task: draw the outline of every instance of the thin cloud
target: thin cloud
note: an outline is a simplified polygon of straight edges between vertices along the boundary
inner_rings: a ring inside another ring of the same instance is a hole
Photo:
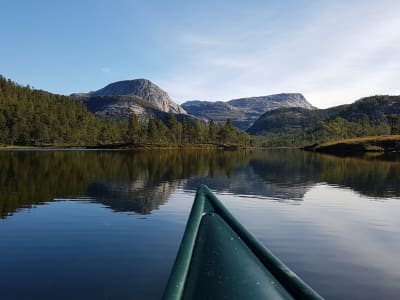
[[[111,71],[112,70],[108,67],[103,67],[99,70],[103,73],[110,73]]]
[[[305,20],[297,25],[283,31],[272,33],[268,25],[257,33],[257,28],[243,28],[241,32],[219,35],[213,32],[207,32],[197,35],[185,34],[179,39],[186,42],[189,47],[182,55],[188,69],[180,68],[179,72],[169,74],[159,81],[171,95],[180,102],[189,99],[216,100],[227,100],[241,97],[263,95],[282,92],[302,92],[311,103],[319,107],[324,107],[352,102],[359,97],[382,93],[399,94],[400,90],[394,78],[400,77],[400,20],[397,13],[400,5],[392,1],[389,5],[375,5],[354,2],[350,4],[333,5],[322,7],[315,7],[307,13]],[[270,20],[273,25],[276,20]]]
[[[224,44],[221,40],[215,39],[205,36],[198,35],[192,34],[183,34],[181,38],[181,42],[190,46],[223,46]]]

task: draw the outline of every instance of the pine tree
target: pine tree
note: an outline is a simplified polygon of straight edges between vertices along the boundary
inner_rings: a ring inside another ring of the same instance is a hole
[[[127,139],[128,141],[133,143],[137,143],[139,138],[141,127],[138,117],[134,114],[131,114],[128,121],[128,126]]]
[[[218,130],[216,125],[212,119],[209,123],[208,128],[208,140],[211,142],[215,142],[217,137]]]

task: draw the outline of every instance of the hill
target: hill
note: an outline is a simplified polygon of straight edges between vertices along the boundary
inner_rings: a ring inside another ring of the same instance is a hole
[[[7,145],[35,145],[39,146],[44,145],[91,145],[118,142],[122,139],[123,130],[121,123],[98,119],[91,113],[87,111],[85,105],[66,96],[58,95],[43,91],[21,86],[0,76],[0,144]]]
[[[264,135],[272,137],[282,136],[281,137],[297,136],[309,141],[323,141],[334,139],[395,133],[399,126],[400,106],[400,96],[392,96],[383,95],[363,98],[351,104],[338,106],[326,109],[318,109],[310,110],[299,108],[283,108],[267,112],[260,117],[248,130],[249,133],[255,135]]]

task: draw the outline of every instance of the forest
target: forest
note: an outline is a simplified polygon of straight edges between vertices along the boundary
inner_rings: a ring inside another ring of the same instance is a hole
[[[388,135],[397,133],[396,127],[391,127],[385,118],[377,122],[371,122],[366,114],[360,120],[354,121],[348,121],[341,117],[337,117],[331,120],[320,121],[308,127],[302,128],[292,128],[288,129],[284,132],[273,132],[264,134],[259,140],[262,141],[263,146],[271,147],[272,146],[302,146],[317,143],[323,143],[329,141],[339,140],[349,138],[371,136]]]
[[[380,95],[376,95],[360,99],[350,104],[346,104],[323,109],[306,109],[298,107],[287,107],[277,109],[267,112],[258,119],[247,131],[254,136],[258,136],[258,140],[265,146],[302,146],[317,143],[324,143],[329,141],[370,136],[391,135],[396,135],[400,134],[400,96]]]
[[[167,120],[163,121],[157,118],[151,118],[144,122],[134,115],[130,116],[128,120],[113,120],[97,117],[88,111],[83,103],[66,96],[58,95],[39,90],[35,90],[28,86],[21,86],[8,79],[0,76],[0,145],[41,146],[90,146],[113,145],[137,145],[141,143],[147,143],[160,145],[165,144],[231,144],[247,146],[252,142],[248,133],[238,131],[229,119],[224,123],[206,122],[185,118],[179,123],[173,114],[169,114]]]

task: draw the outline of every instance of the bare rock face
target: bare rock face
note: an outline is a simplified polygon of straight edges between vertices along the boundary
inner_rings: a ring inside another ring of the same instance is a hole
[[[193,101],[188,101],[181,105],[183,106],[188,113],[196,116],[202,118],[210,120],[219,121],[225,121],[227,118],[236,119],[244,118],[244,112],[241,110],[231,105],[227,102],[218,101],[216,102],[207,101],[191,100]]]
[[[107,118],[116,119],[127,119],[130,115],[134,114],[142,117],[146,119],[151,115],[151,111],[153,106],[149,104],[144,100],[138,97],[134,96],[92,96],[94,97],[81,98],[85,104],[89,111],[93,112],[95,115]]]
[[[166,92],[152,82],[146,79],[137,79],[133,80],[128,80],[112,83],[101,89],[90,93],[89,94],[90,97],[103,96],[135,96],[143,99],[147,101],[155,107],[164,112],[179,114],[186,114],[186,111],[172,100]]]
[[[247,98],[236,99],[228,101],[229,104],[237,108],[244,110],[248,113],[258,114],[261,112],[263,113],[267,111],[279,108],[286,107],[299,107],[307,109],[315,109],[305,98],[301,93],[282,93],[273,95]]]

